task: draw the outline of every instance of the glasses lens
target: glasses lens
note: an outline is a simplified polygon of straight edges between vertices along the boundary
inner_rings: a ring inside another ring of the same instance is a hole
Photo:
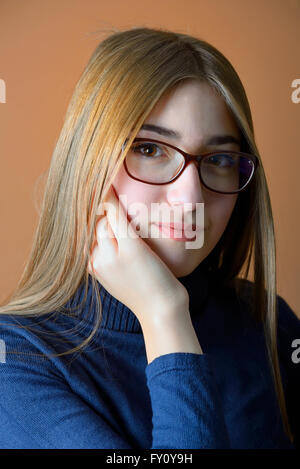
[[[233,192],[242,189],[247,184],[253,173],[254,169],[254,164],[252,160],[246,156],[239,155],[232,153],[215,153],[204,158],[201,163],[200,169],[203,182],[209,187],[218,191],[225,192]]]
[[[126,156],[126,163],[127,169],[131,176],[146,182],[153,183],[166,183],[171,181],[180,171],[184,165],[185,160],[181,153],[165,144],[143,141],[134,141]],[[200,166],[201,176],[203,181],[210,189],[222,192],[233,192],[241,189],[247,184],[253,173],[254,169],[254,164],[252,160],[246,156],[238,155],[227,152],[225,153],[214,153],[202,159]]]
[[[133,142],[129,151],[126,156],[126,163],[129,173],[133,176],[146,182],[161,183],[165,183],[173,179],[184,164],[184,159],[183,155],[167,145],[144,141],[142,142]]]

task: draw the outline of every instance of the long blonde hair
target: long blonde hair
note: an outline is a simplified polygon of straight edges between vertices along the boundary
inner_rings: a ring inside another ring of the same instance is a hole
[[[89,277],[87,270],[88,255],[91,251],[95,230],[98,204],[103,200],[126,155],[127,151],[147,116],[162,94],[177,82],[189,78],[195,78],[212,86],[226,102],[242,135],[242,151],[260,155],[255,143],[251,112],[243,86],[236,72],[228,60],[209,43],[186,34],[147,28],[135,28],[112,33],[98,44],[76,86],[68,108],[63,126],[52,157],[38,223],[29,257],[20,280],[15,290],[0,308],[0,314],[39,316],[52,311],[62,311],[65,304],[74,294],[82,281],[85,285],[85,302]],[[243,284],[247,279],[252,258],[254,267],[253,314],[257,322],[263,322],[269,359],[285,432],[293,443],[293,437],[288,420],[277,351],[276,258],[273,217],[265,174],[261,160],[254,181],[245,192],[239,194],[233,213],[221,238],[209,256],[204,261],[211,269],[219,272],[224,282],[233,285],[238,293],[242,294]],[[80,345],[65,353],[70,353],[85,346],[97,332],[101,319],[101,301],[96,281],[92,276],[92,286],[98,308],[94,327],[91,333]],[[127,139],[127,143],[122,153],[122,145]],[[237,277],[243,272],[244,280]]]

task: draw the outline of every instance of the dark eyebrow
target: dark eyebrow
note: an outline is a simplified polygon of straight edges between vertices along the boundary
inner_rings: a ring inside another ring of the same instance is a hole
[[[167,137],[180,139],[181,135],[176,131],[160,126],[152,124],[143,124],[140,130],[148,130]],[[215,135],[217,136],[212,136],[206,143],[206,145],[219,145],[229,143],[235,143],[239,145],[241,144],[240,140],[232,135]]]
[[[165,136],[173,138],[177,138],[179,139],[181,137],[179,133],[173,130],[165,128],[166,127],[159,126],[152,124],[143,124],[140,130],[148,130],[159,134]]]

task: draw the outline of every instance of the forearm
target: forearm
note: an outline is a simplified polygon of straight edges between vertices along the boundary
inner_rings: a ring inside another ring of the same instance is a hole
[[[188,353],[203,354],[202,350],[192,323],[188,308],[184,308],[177,311],[176,315],[171,315],[167,318],[162,315],[160,319],[159,315],[158,315],[146,324],[141,324],[145,343],[148,364],[158,357],[165,354],[181,352]]]

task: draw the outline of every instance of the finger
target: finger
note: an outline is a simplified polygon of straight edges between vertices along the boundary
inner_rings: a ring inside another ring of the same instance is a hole
[[[118,244],[113,232],[109,226],[108,220],[106,216],[100,220],[97,225],[96,229],[96,233],[97,241],[101,257],[106,259],[110,257],[115,255],[118,251]]]
[[[114,234],[111,226],[109,222],[108,217],[106,217],[107,223],[107,233],[109,237],[117,248],[118,244],[117,246],[117,240]]]
[[[132,225],[131,222],[128,221],[127,216],[122,206],[113,189],[111,189],[107,194],[105,205],[107,216],[110,226],[117,241],[119,246],[130,243],[135,239],[139,237]]]
[[[94,230],[94,235],[91,248],[90,248],[88,260],[87,269],[90,274],[95,274],[95,267],[94,262],[99,260],[101,256],[102,262],[105,255],[113,255],[117,249],[117,245],[116,240],[110,227],[108,227],[108,219],[104,213],[97,217],[97,219]],[[111,244],[104,241],[109,238],[111,239],[115,250],[112,250]],[[99,265],[98,262],[95,264]],[[102,249],[100,250],[100,245]]]

